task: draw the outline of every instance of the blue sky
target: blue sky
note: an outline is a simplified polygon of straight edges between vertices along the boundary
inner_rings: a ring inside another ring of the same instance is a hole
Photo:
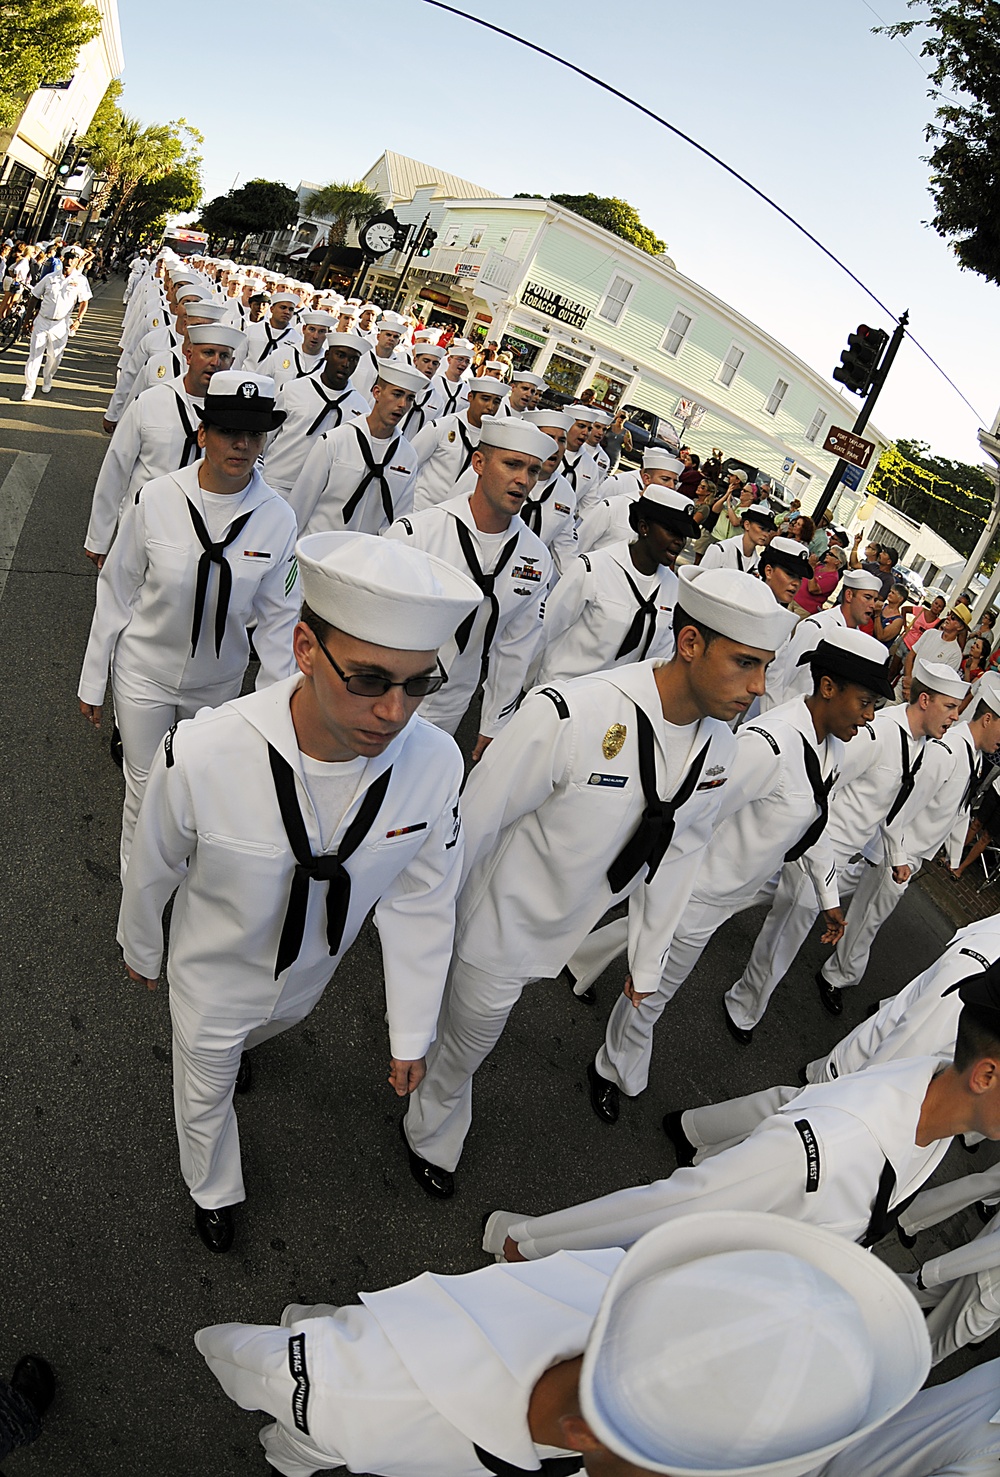
[[[296,183],[358,177],[389,148],[497,190],[612,194],[625,197],[667,244],[679,270],[711,289],[828,376],[855,324],[893,325],[847,277],[761,202],[677,137],[565,69],[418,0],[382,0],[366,6],[342,0],[286,0],[280,9],[261,0],[174,0],[167,12],[142,0],[119,0],[126,61],[124,107],[149,122],[184,116],[205,134],[205,183],[209,197],[256,175]],[[912,329],[990,424],[1000,401],[1000,290],[959,269],[949,249],[924,223],[931,215],[923,132],[932,110],[916,35],[904,44],[871,34],[873,25],[908,14],[902,0],[762,1],[703,0],[697,5],[664,0],[476,0],[475,13],[560,53],[673,121],[772,196],[850,266],[895,313],[909,307]],[[941,455],[979,462],[975,417],[911,344],[904,344],[873,418],[886,434],[926,440]],[[847,396],[844,424],[850,425],[859,402]]]

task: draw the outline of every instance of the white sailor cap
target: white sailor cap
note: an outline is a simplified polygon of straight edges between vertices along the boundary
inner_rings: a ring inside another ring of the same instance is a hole
[[[477,376],[466,382],[468,391],[491,395],[506,396],[509,392],[510,387],[504,382],[491,376]]]
[[[607,426],[613,423],[614,417],[601,407],[593,407],[597,413],[593,417],[593,423],[602,426]]]
[[[845,588],[881,592],[882,586],[881,580],[866,570],[859,569],[857,570],[849,570],[845,573],[843,581]]]
[[[572,403],[566,406],[567,412],[572,415],[575,421],[586,422],[593,425],[602,413],[598,407]]]
[[[425,328],[417,330],[413,336],[414,343],[421,342],[432,342],[437,345],[440,336],[441,330],[436,328]]]
[[[985,672],[973,688],[973,694],[977,701],[985,702],[994,712],[1000,715],[1000,676],[993,672]]]
[[[360,311],[362,307],[362,300],[356,296],[352,296],[346,300],[349,305],[355,307]]]
[[[416,340],[412,347],[412,353],[414,357],[421,356],[430,356],[439,361],[445,357],[446,350],[435,342],[429,341]]]
[[[801,1477],[824,1466],[836,1453],[878,1427],[913,1398],[930,1370],[930,1341],[917,1302],[890,1268],[839,1234],[779,1215],[729,1211],[688,1214],[656,1227],[631,1247],[612,1274],[587,1340],[579,1386],[581,1412],[600,1443],[631,1466],[676,1477]]]
[[[854,682],[879,696],[889,699],[894,698],[894,689],[888,678],[889,649],[870,635],[855,629],[833,625],[825,630],[817,646],[799,657],[797,665],[809,665],[814,669]]]
[[[575,418],[566,412],[558,409],[543,409],[524,412],[521,418],[543,429],[551,427],[560,429],[565,432],[569,430]]]
[[[469,341],[465,339],[454,339],[447,348],[447,352],[449,356],[471,358],[475,353],[475,346]]]
[[[192,325],[195,320],[200,319],[206,322],[218,322],[230,312],[230,304],[207,299],[200,299],[188,302],[185,311],[188,324]]]
[[[483,416],[479,444],[511,450],[538,457],[543,462],[558,452],[558,442],[527,421],[515,416]]]
[[[350,636],[388,649],[434,651],[451,638],[459,625],[482,601],[482,593],[470,578],[443,560],[403,542],[347,531],[318,533],[300,539],[296,548],[305,604],[321,618]]]
[[[741,520],[749,520],[773,529],[776,525],[772,511],[768,506],[756,502],[740,510]]]
[[[970,684],[962,678],[954,668],[946,664],[927,661],[917,655],[912,670],[911,677],[925,688],[943,695],[958,699],[966,697],[970,690]]]
[[[773,562],[777,563],[793,572],[800,572],[811,577],[812,570],[808,562],[808,546],[794,539],[778,535],[761,552],[762,561],[769,554]],[[791,568],[794,564],[803,566],[801,571],[797,568]]]
[[[300,325],[323,327],[331,330],[335,328],[337,319],[327,312],[320,310],[310,310],[300,315],[299,321]]]
[[[389,331],[402,334],[407,330],[409,323],[407,319],[401,315],[394,312],[383,312],[381,316],[377,321],[376,326],[378,332]],[[365,308],[360,308],[359,313],[364,312]]]
[[[676,602],[692,620],[738,643],[761,650],[776,651],[790,634],[797,618],[776,602],[770,590],[754,576],[734,570],[685,566],[678,571],[680,583]]]
[[[190,343],[227,347],[233,350],[234,356],[246,354],[248,343],[246,335],[232,325],[208,322],[209,323],[190,325],[186,334]]]
[[[502,377],[509,367],[506,361],[495,359],[486,361],[483,367],[485,373]]]
[[[180,302],[199,298],[207,294],[207,289],[195,282],[181,284],[176,290],[175,295],[175,301]]]
[[[335,331],[328,334],[326,341],[326,348],[337,347],[353,349],[361,354],[371,351],[371,342],[361,335],[356,333]]]
[[[519,384],[527,384],[537,389],[544,389],[547,383],[542,376],[536,374],[528,370],[520,370],[515,368],[512,372],[512,383]]]
[[[346,318],[352,321],[356,321],[358,317],[358,309],[343,302],[336,310],[339,319]]]
[[[282,304],[289,304],[293,306],[298,306],[299,300],[295,293],[288,291],[279,291],[271,295],[271,307]]]
[[[415,393],[427,388],[427,378],[422,372],[403,362],[385,362],[379,361],[376,380]]]
[[[649,448],[643,453],[642,462],[643,471],[664,470],[673,472],[679,476],[685,469],[684,464],[670,452],[659,448]]]

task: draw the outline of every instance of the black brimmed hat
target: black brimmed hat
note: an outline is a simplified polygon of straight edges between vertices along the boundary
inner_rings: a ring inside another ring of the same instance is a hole
[[[277,429],[286,420],[286,412],[275,410],[275,381],[270,377],[239,371],[221,370],[212,375],[200,415],[202,422],[220,429],[261,434]]]

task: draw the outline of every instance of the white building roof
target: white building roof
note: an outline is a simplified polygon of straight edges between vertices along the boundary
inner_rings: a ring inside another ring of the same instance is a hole
[[[446,171],[391,151],[385,151],[364,176],[365,182],[381,188],[381,193],[390,195],[391,200],[410,200],[418,189],[429,186],[436,186],[435,195],[464,199],[498,199],[498,193]]]

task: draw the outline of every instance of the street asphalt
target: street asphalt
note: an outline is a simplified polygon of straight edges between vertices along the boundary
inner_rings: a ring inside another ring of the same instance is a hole
[[[0,644],[5,663],[0,734],[4,1046],[0,1062],[3,1126],[1,1369],[30,1349],[52,1360],[61,1386],[40,1441],[4,1463],[8,1477],[237,1477],[266,1471],[256,1436],[262,1417],[239,1410],[223,1394],[192,1345],[196,1328],[222,1321],[275,1322],[288,1301],[342,1303],[430,1268],[454,1274],[481,1266],[480,1221],[487,1209],[545,1211],[669,1173],[675,1161],[659,1126],[665,1109],[710,1102],[785,1081],[859,1020],[870,1000],[895,991],[936,958],[954,929],[918,887],[912,887],[875,944],[871,970],[839,1023],[824,1013],[811,978],[826,951],[813,934],[748,1048],[735,1045],[723,1027],[720,994],[742,970],[762,914],[745,914],[722,929],[660,1025],[652,1084],[611,1129],[589,1108],[584,1069],[596,1050],[622,971],[608,971],[591,1008],[573,997],[565,980],[539,983],[526,993],[496,1051],[477,1076],[475,1119],[452,1202],[430,1201],[410,1177],[398,1137],[399,1103],[386,1084],[387,1049],[377,936],[369,923],[308,1022],[257,1049],[253,1092],[238,1102],[249,1201],[238,1213],[236,1248],[213,1258],[195,1235],[190,1202],[178,1171],[171,1102],[169,1025],[165,985],[151,995],[128,981],[115,940],[121,776],[108,757],[108,727],[98,736],[79,716],[75,691],[94,599],[94,570],[81,553],[92,488],[107,441],[100,422],[114,379],[123,283],[115,278],[96,297],[50,395],[22,405],[24,345],[0,355]],[[980,1229],[969,1214],[918,1244],[920,1261]],[[949,1377],[1000,1350],[995,1340],[947,1363],[935,1378]],[[945,1174],[982,1169],[996,1154],[988,1147],[974,1159],[953,1148]],[[898,1269],[919,1265],[892,1240],[879,1250]]]

